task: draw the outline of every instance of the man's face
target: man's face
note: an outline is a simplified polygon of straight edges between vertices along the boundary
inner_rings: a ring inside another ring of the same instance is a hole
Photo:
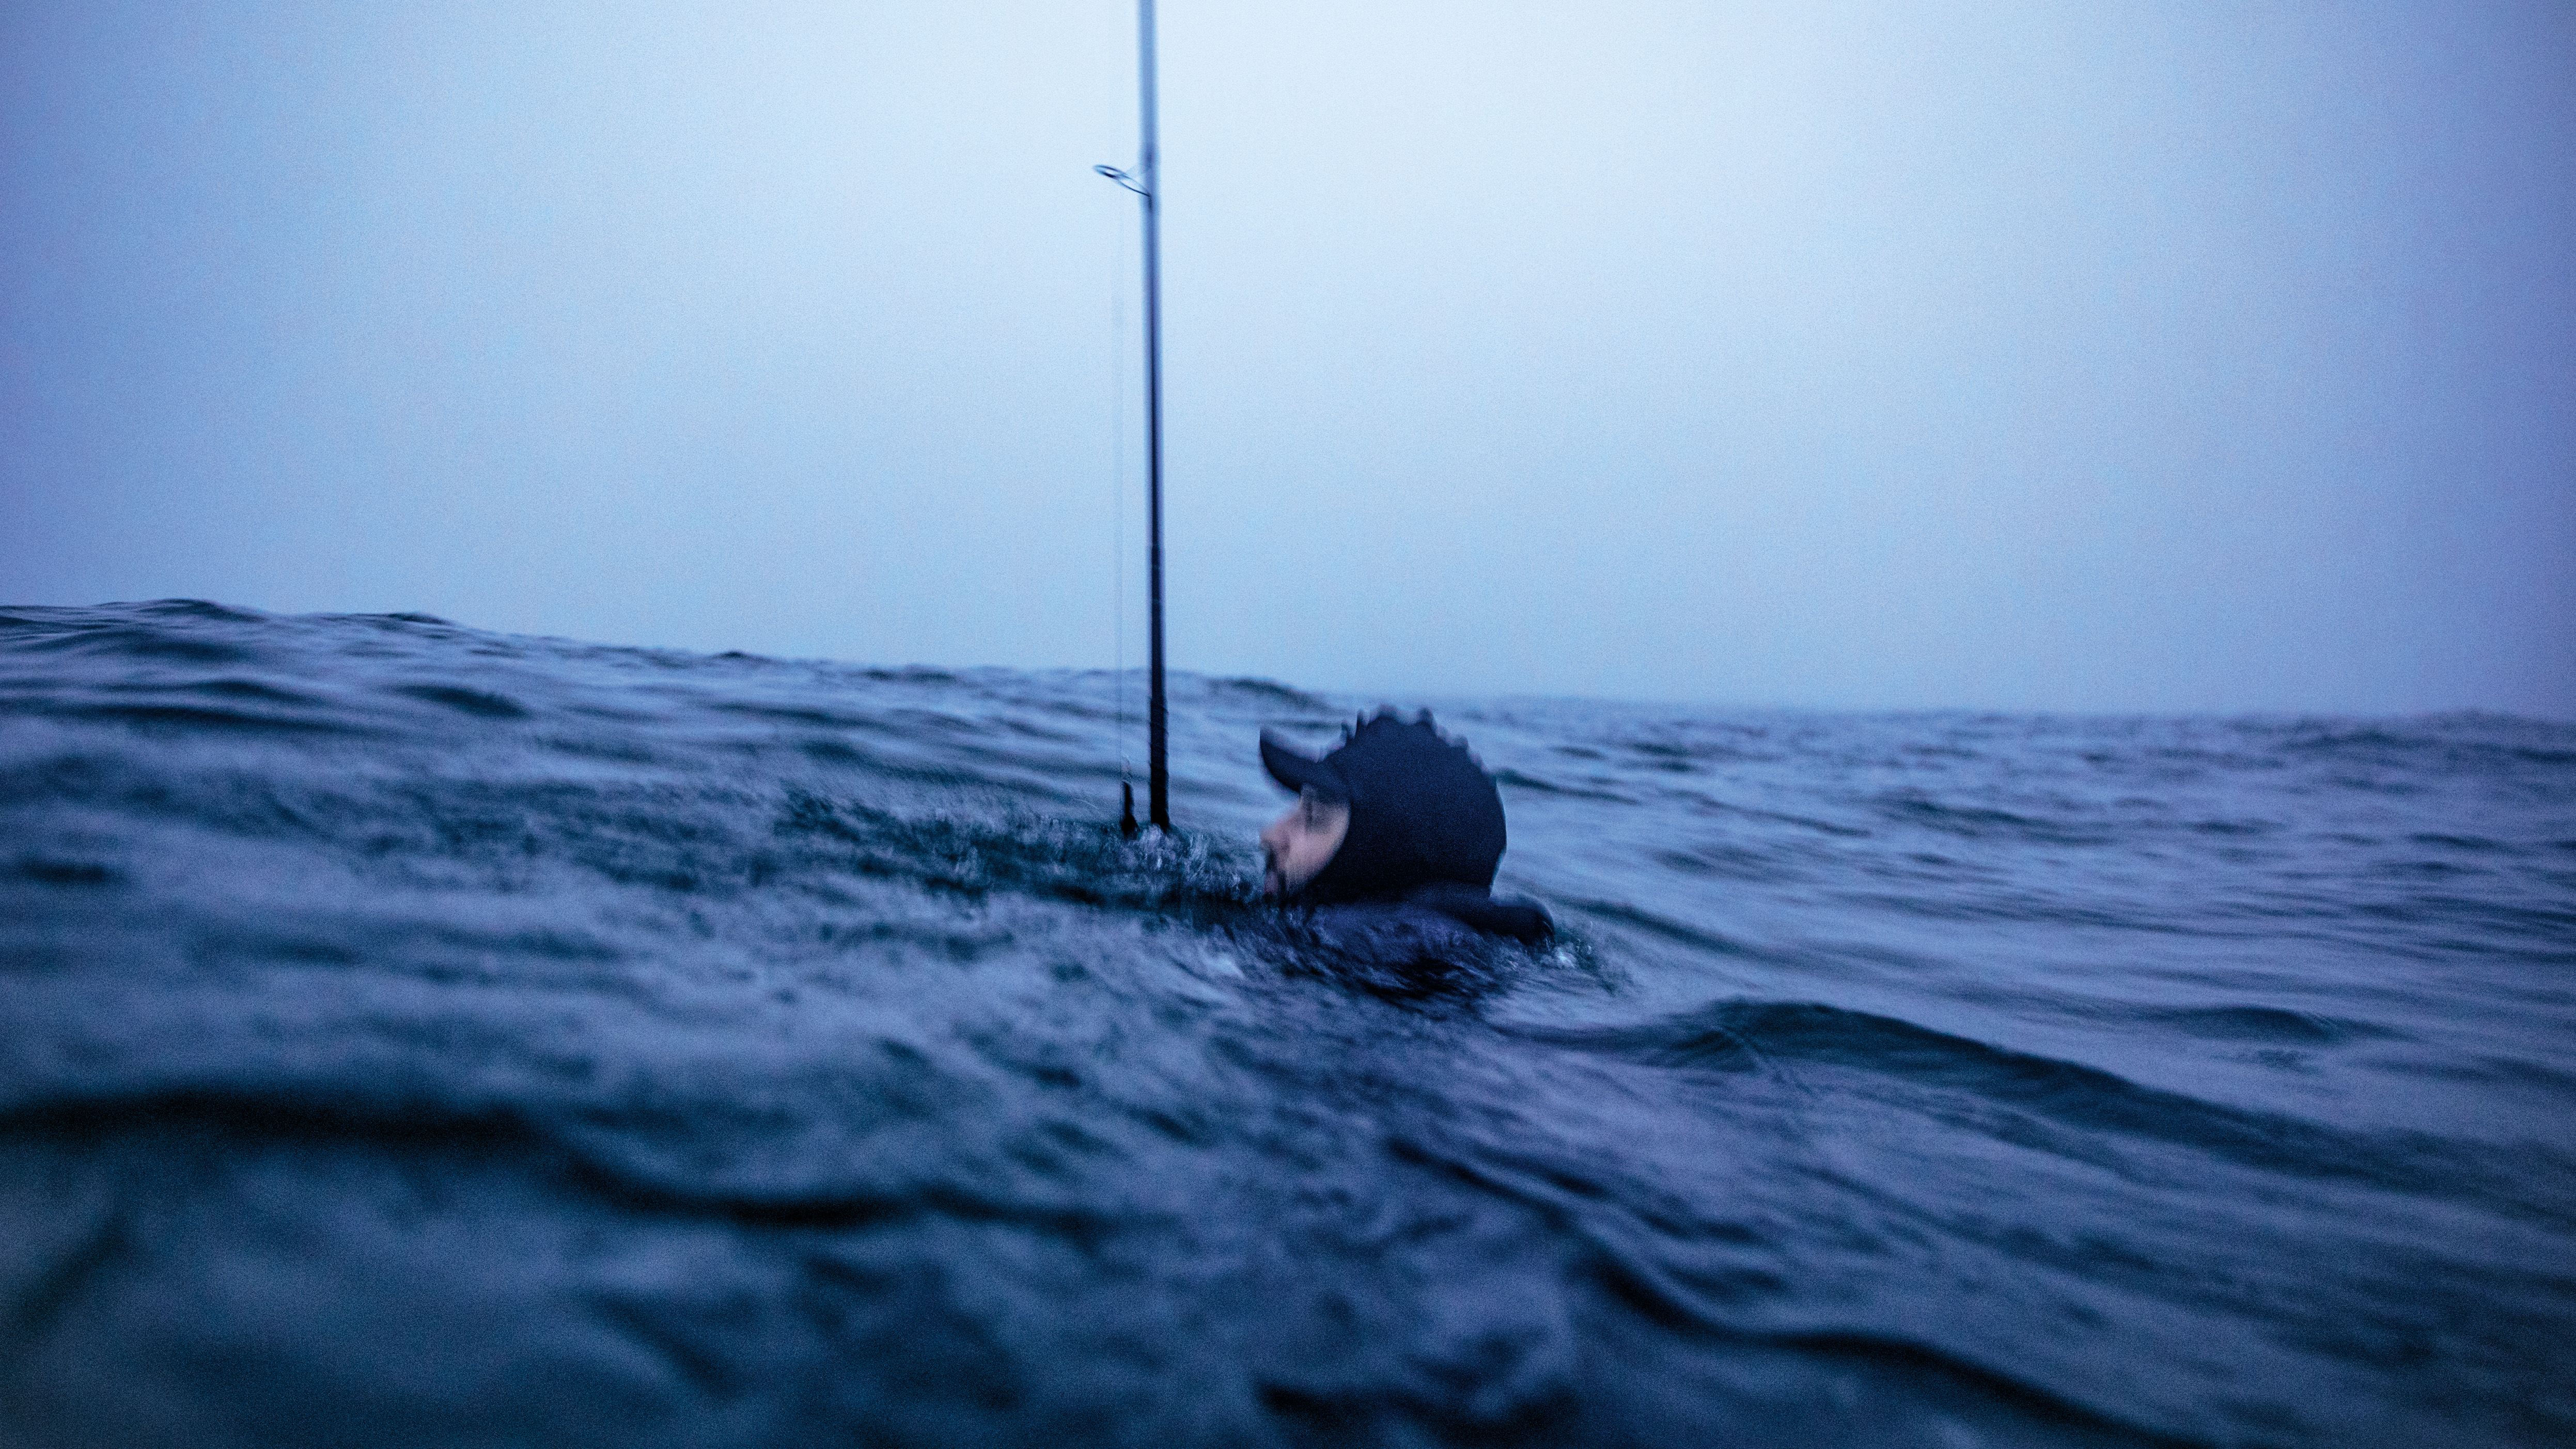
[[[1350,818],[1348,807],[1328,801],[1310,788],[1283,814],[1259,834],[1265,858],[1264,893],[1272,899],[1284,900],[1300,891],[1324,869],[1347,836]]]

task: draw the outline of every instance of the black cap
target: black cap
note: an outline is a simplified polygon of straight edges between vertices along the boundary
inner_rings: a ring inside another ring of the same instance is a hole
[[[1260,737],[1260,751],[1264,768],[1277,783],[1296,793],[1311,789],[1333,804],[1346,805],[1350,802],[1349,787],[1330,760],[1309,758],[1290,749],[1265,729]],[[1352,731],[1345,730],[1346,743],[1351,737]]]
[[[1348,833],[1332,859],[1300,895],[1314,903],[1397,897],[1429,883],[1448,882],[1488,891],[1507,841],[1498,789],[1464,745],[1442,736],[1426,711],[1409,723],[1384,710],[1352,727],[1341,746],[1319,760],[1298,754],[1265,732],[1260,743],[1264,767],[1280,785],[1295,792],[1310,788],[1352,812]]]

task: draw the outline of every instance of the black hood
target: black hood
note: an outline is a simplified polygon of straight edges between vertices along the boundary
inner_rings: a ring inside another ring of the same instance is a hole
[[[1464,745],[1441,736],[1427,712],[1409,722],[1385,710],[1356,724],[1340,747],[1318,760],[1297,753],[1265,734],[1260,744],[1265,769],[1288,790],[1312,789],[1350,809],[1349,831],[1333,858],[1297,898],[1307,904],[1398,898],[1426,884],[1449,883],[1487,892],[1506,844],[1504,814],[1496,787]]]

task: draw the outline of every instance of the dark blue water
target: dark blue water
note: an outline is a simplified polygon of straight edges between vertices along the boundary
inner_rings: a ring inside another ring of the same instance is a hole
[[[1336,972],[1251,901],[1251,831],[1277,807],[1253,748],[1263,724],[1321,743],[1360,705],[1258,682],[1182,679],[1174,697],[1177,842],[1115,838],[1117,681],[1106,674],[878,670],[501,637],[418,617],[285,617],[165,604],[0,614],[0,1441],[18,1445],[443,1444],[2549,1444],[2576,1439],[2576,726],[2484,716],[2391,720],[1845,716],[1535,702],[1430,701],[1502,779],[1514,839],[1501,884],[1546,900],[1566,932],[1412,994]]]

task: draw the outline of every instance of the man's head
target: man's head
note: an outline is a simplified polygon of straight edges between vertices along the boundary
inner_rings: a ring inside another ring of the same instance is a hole
[[[1410,723],[1383,711],[1352,728],[1340,747],[1318,760],[1298,753],[1265,733],[1260,745],[1265,768],[1281,786],[1299,792],[1299,802],[1261,835],[1267,862],[1265,885],[1271,895],[1317,903],[1395,897],[1429,882],[1451,882],[1488,889],[1505,845],[1504,815],[1495,785],[1464,747],[1441,736],[1426,712]]]

